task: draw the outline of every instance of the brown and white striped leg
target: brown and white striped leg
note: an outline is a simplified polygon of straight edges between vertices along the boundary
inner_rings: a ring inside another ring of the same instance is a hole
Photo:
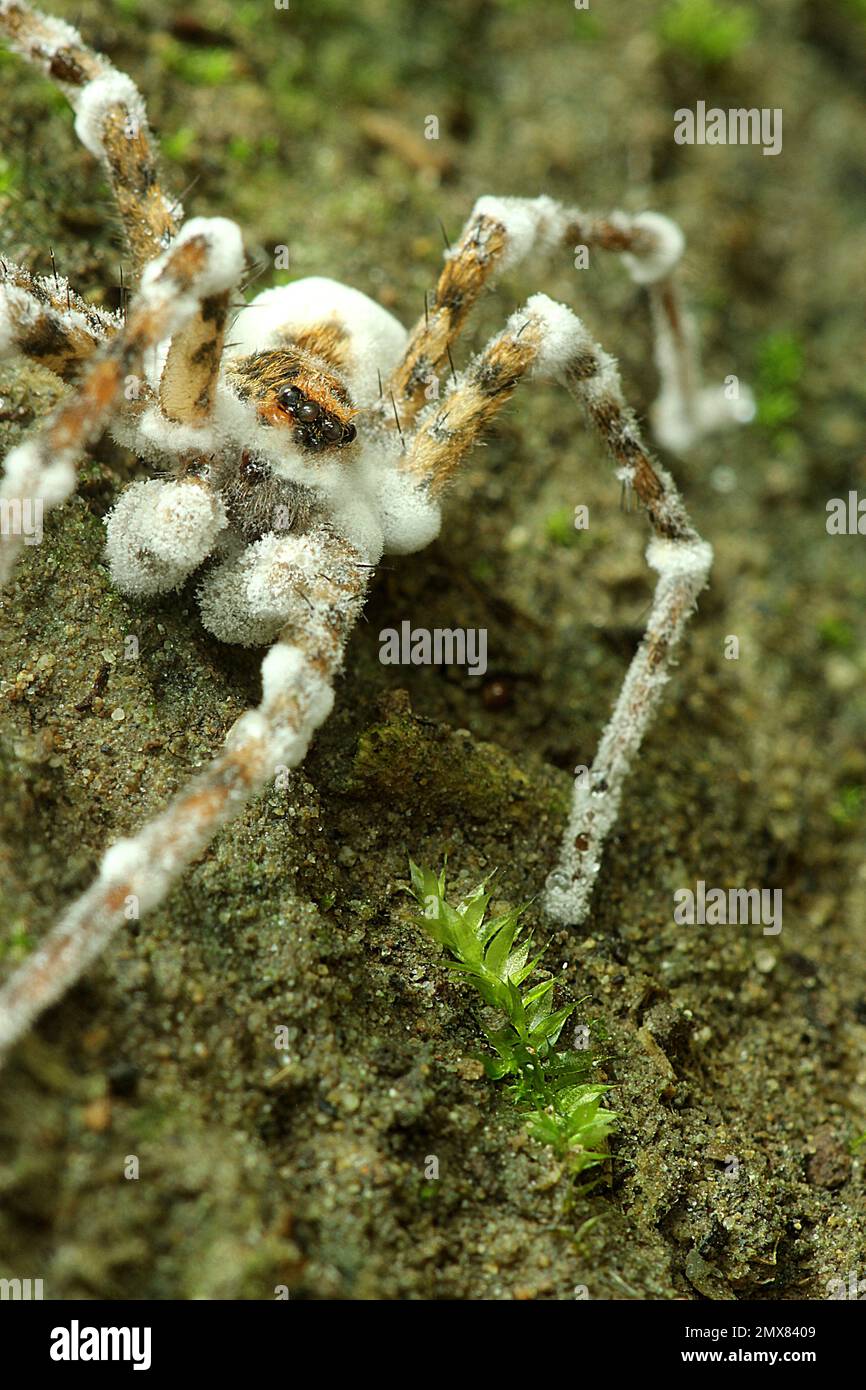
[[[599,216],[568,208],[545,196],[534,199],[484,197],[478,201],[455,247],[446,254],[446,262],[433,295],[412,332],[403,357],[386,385],[380,408],[384,420],[392,426],[395,412],[402,429],[410,429],[429,399],[431,383],[436,381],[474,303],[500,272],[521,262],[534,249],[597,249],[621,253],[634,281],[649,290],[656,335],[656,358],[661,381],[655,417],[662,442],[673,448],[684,448],[708,429],[751,418],[753,407],[747,388],[737,388],[730,403],[724,393],[702,387],[695,332],[680,300],[675,271],[685,245],[679,226],[660,214],[647,213],[631,216],[618,212]]]
[[[184,869],[199,855],[222,826],[237,816],[277,773],[300,764],[313,736],[333,708],[333,681],[341,666],[346,640],[362,606],[368,571],[352,548],[335,539],[327,552],[320,553],[315,583],[298,596],[295,615],[262,662],[262,700],[235,723],[220,757],[180,792],[165,810],[129,838],[120,840],[105,853],[95,883],[66,911],[42,943],[0,990],[0,1056],[27,1031],[34,1020],[76,982],[121,925],[161,904]]]
[[[45,512],[59,505],[75,489],[77,460],[85,446],[96,438],[106,424],[128,376],[140,373],[144,351],[180,330],[194,314],[201,300],[224,292],[240,275],[244,258],[238,227],[225,219],[197,219],[187,223],[171,249],[149,266],[122,330],[93,356],[72,396],[64,402],[43,422],[37,431],[9,453],[0,486],[0,499],[9,513]],[[13,527],[5,527],[0,535],[0,585],[6,582],[24,539]]]
[[[571,813],[557,868],[547,884],[546,905],[551,917],[574,924],[586,916],[605,841],[618,816],[624,784],[669,678],[672,656],[709,574],[713,552],[693,528],[671,476],[655,462],[642,440],[636,418],[624,400],[616,361],[596,344],[570,309],[536,294],[462,374],[441,405],[424,416],[402,462],[405,469],[434,495],[443,489],[487,423],[510,395],[523,375],[539,375],[560,381],[570,392],[600,436],[619,478],[641,501],[654,533],[647,550],[647,561],[659,576],[645,635],[627,673],[589,775],[575,783]]]
[[[16,351],[51,370],[65,381],[72,380],[99,347],[116,335],[122,326],[122,319],[117,315],[101,311],[78,297],[61,277],[34,277],[27,270],[0,258],[0,355]]]
[[[168,247],[179,228],[183,216],[181,206],[164,193],[159,174],[155,146],[150,133],[143,99],[131,79],[115,69],[107,59],[87,47],[76,30],[62,21],[39,13],[21,0],[0,0],[0,38],[53,80],[64,93],[76,112],[76,131],[83,144],[103,164],[115,198],[137,272]]]
[[[164,417],[174,423],[192,426],[205,426],[211,417],[223,349],[230,294],[226,291],[203,299],[192,318],[173,336],[161,375],[159,387],[159,406]]]

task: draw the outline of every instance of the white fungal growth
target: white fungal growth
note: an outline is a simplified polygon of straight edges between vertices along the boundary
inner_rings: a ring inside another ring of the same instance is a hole
[[[142,130],[147,130],[147,119],[143,100],[133,81],[124,74],[108,68],[102,75],[78,89],[70,89],[70,99],[76,113],[74,130],[86,149],[98,159],[105,161],[104,129],[107,113],[118,105],[125,107],[127,115],[127,137],[134,138]]]
[[[624,680],[589,774],[575,779],[571,810],[557,867],[548,877],[544,899],[546,910],[553,919],[564,924],[580,924],[588,912],[605,842],[617,821],[625,783],[670,676],[670,656],[678,644],[697,597],[706,584],[712,561],[712,548],[700,540],[676,541],[654,536],[647,548],[647,562],[660,574],[644,638]]]
[[[243,243],[238,225],[229,219],[219,217],[207,218],[201,217],[188,220],[176,237],[169,251],[148,264],[141,277],[141,294],[149,299],[178,298],[183,302],[178,317],[187,318],[189,313],[189,302],[194,308],[202,298],[230,289],[239,279],[244,263]],[[195,238],[202,238],[207,244],[206,262],[196,277],[194,287],[188,296],[179,296],[176,280],[166,273],[171,253]]]
[[[378,485],[378,506],[383,535],[385,553],[401,555],[413,553],[427,546],[440,532],[442,521],[441,508],[417,482],[406,474],[390,470],[382,473]]]
[[[320,726],[330,714],[334,701],[333,688],[311,666],[308,657],[297,648],[284,642],[277,642],[263,659],[261,671],[262,679],[262,705],[266,710],[275,706],[287,695],[300,700],[306,712],[306,723],[312,729]]]
[[[628,269],[632,279],[637,284],[647,286],[665,278],[671,273],[681,258],[685,245],[685,239],[682,231],[676,223],[662,214],[651,212],[644,212],[630,219],[631,229],[648,234],[650,241],[649,249],[640,253],[624,252],[622,258]]]
[[[532,199],[525,198],[484,196],[476,201],[471,217],[483,216],[493,219],[505,227],[506,243],[499,266],[504,270],[513,268],[534,249],[549,250],[564,229],[563,208],[548,196],[542,196]]]
[[[221,499],[195,482],[171,482],[148,480],[133,484],[124,491],[105,520],[107,531],[106,549],[112,580],[121,592],[134,596],[161,593],[177,587],[201,564],[213,548],[219,533],[226,526],[226,515]]]
[[[303,591],[310,586],[309,554],[301,537],[270,534],[249,546],[239,554],[217,565],[207,573],[198,591],[198,600],[203,623],[220,641],[246,646],[263,646],[269,644],[289,621],[305,625],[313,614],[313,605]]]
[[[40,500],[47,510],[66,500],[74,488],[76,479],[75,470],[68,456],[56,458],[53,464],[43,467],[35,442],[27,440],[12,451],[6,459],[0,494],[4,498],[31,498]]]
[[[39,305],[26,291],[13,285],[3,284],[0,287],[0,354],[5,354],[15,349],[16,335],[23,329],[35,323],[39,316]]]
[[[646,562],[662,576],[685,578],[697,593],[707,581],[713,563],[713,551],[710,544],[698,539],[691,541],[672,540],[661,536],[655,536],[649,541],[646,552]]]
[[[231,327],[234,355],[241,356],[264,349],[288,345],[295,333],[320,325],[336,324],[345,336],[346,367],[343,373],[356,405],[370,407],[378,399],[380,378],[384,381],[393,369],[405,347],[408,335],[402,324],[380,305],[356,289],[324,277],[308,277],[263,292],[245,306]]]
[[[706,435],[736,425],[748,424],[754,417],[756,408],[753,394],[747,386],[741,385],[736,396],[730,397],[723,386],[702,387],[690,398],[686,399],[674,388],[662,392],[651,409],[651,421],[654,433],[663,447],[678,455],[684,454]]]
[[[442,326],[450,336],[488,277],[554,245],[621,249],[634,282],[648,286],[655,317],[662,391],[658,412],[663,439],[682,446],[715,424],[750,418],[754,405],[743,387],[736,399],[702,386],[692,331],[676,300],[673,273],[684,249],[680,228],[657,214],[595,216],[542,198],[481,198],[449,259],[462,262],[468,291],[459,314],[449,315],[447,298],[409,334],[390,313],[357,290],[317,276],[262,293],[231,324],[229,361],[330,329],[329,362],[358,408],[357,437],[331,432],[332,449],[302,449],[282,416],[265,423],[255,399],[242,400],[228,384],[237,377],[216,359],[222,331],[176,336],[210,297],[231,291],[244,272],[240,230],[227,219],[194,219],[145,267],[124,323],[101,316],[67,295],[59,276],[39,286],[17,270],[0,288],[0,352],[40,320],[91,336],[101,353],[45,424],[9,456],[0,501],[39,499],[53,507],[73,490],[77,457],[113,417],[116,436],[174,478],[132,484],[106,519],[108,556],[114,583],[129,595],[174,589],[208,561],[198,592],[203,622],[221,640],[249,646],[277,642],[262,663],[262,702],[235,722],[222,753],[158,816],[106,852],[95,882],[60,919],[37,951],[0,989],[0,1051],[81,974],[122,923],[130,894],[146,909],[161,902],[183,870],[281,767],[297,765],[333,704],[332,679],[342,663],[345,639],[360,610],[369,569],[383,553],[419,550],[440,531],[440,509],[429,493],[452,476],[492,411],[470,370],[450,385],[445,406],[417,411],[417,372],[442,362]],[[562,379],[598,431],[619,478],[637,491],[655,532],[646,559],[659,576],[645,636],[630,666],[589,777],[576,786],[559,868],[548,883],[548,907],[562,921],[579,921],[588,909],[606,838],[617,821],[623,788],[670,673],[672,655],[709,572],[713,552],[695,535],[670,476],[654,466],[622,395],[615,359],[593,342],[574,313],[543,295],[534,295],[504,330],[513,337],[527,330],[504,396],[524,373]],[[107,165],[106,121],[119,111],[126,139],[148,138],[145,107],[134,83],[84,47],[71,26],[37,15],[21,0],[0,0],[0,32],[34,64],[53,75],[75,106],[77,134],[90,152]],[[110,168],[110,179],[131,240],[154,245],[142,181],[129,167]],[[173,334],[173,381],[182,394],[184,355],[189,355],[189,406],[209,416],[202,427],[176,424],[160,414],[158,387]],[[405,435],[384,421],[390,377],[406,402]],[[0,580],[7,578],[23,539],[0,531]],[[165,202],[167,240],[180,206]]]
[[[672,291],[670,286],[666,297],[653,288],[649,289],[655,332],[655,354],[660,380],[660,393],[651,410],[653,432],[660,443],[675,454],[682,455],[706,435],[736,425],[749,423],[755,415],[755,400],[749,387],[733,379],[724,386],[702,386],[696,331],[691,315],[675,300],[673,310],[670,302]]]
[[[145,455],[155,457],[160,454],[181,457],[189,451],[214,451],[218,445],[213,428],[206,426],[185,424],[167,419],[155,404],[144,411],[137,423],[138,433],[136,448]]]
[[[520,320],[528,315],[537,321],[541,330],[540,343],[533,367],[533,374],[553,378],[559,377],[568,365],[579,353],[592,347],[592,341],[582,323],[570,308],[551,299],[547,295],[539,293],[531,296],[527,302],[525,315],[517,314],[512,316],[507,327],[517,334],[522,326]]]
[[[34,45],[27,42],[27,35],[20,41],[12,33],[5,40],[9,47],[25,56],[45,73],[49,72],[52,60],[59,50],[67,48],[78,48],[81,44],[81,37],[77,30],[63,20],[39,13],[38,43]],[[24,8],[17,0],[0,0],[0,19]],[[68,91],[68,87],[64,83],[64,89]]]

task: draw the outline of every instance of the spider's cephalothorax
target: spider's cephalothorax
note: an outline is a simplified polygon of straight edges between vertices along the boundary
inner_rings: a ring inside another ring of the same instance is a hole
[[[183,422],[183,405],[172,396],[172,418],[166,416],[162,384],[171,367],[172,348],[156,354],[150,366],[150,404],[114,425],[116,437],[176,477],[135,483],[123,493],[107,518],[107,549],[114,583],[133,597],[176,589],[201,568],[197,593],[203,623],[224,642],[266,645],[293,619],[300,620],[306,604],[299,538],[321,530],[356,547],[360,563],[375,565],[384,551],[406,553],[428,543],[440,528],[441,512],[426,483],[403,470],[400,439],[375,410],[381,382],[393,372],[408,336],[397,320],[360,292],[324,278],[312,278],[264,292],[244,308],[230,328],[231,344],[215,364],[207,419]],[[193,357],[204,353],[196,335]]]
[[[372,569],[383,554],[416,551],[438,534],[441,494],[497,412],[528,378],[562,383],[595,429],[623,487],[637,496],[652,530],[646,560],[659,575],[643,641],[634,656],[589,775],[575,781],[571,815],[544,902],[560,922],[579,922],[588,910],[606,836],[616,820],[626,777],[668,679],[672,655],[710,570],[711,552],[692,526],[670,475],[654,461],[622,393],[617,366],[570,309],[536,293],[440,392],[440,378],[473,304],[503,268],[517,265],[534,249],[581,246],[620,253],[634,282],[648,289],[662,386],[652,417],[659,441],[679,452],[710,429],[751,416],[748,392],[702,386],[690,322],[679,302],[675,274],[684,241],[676,225],[658,214],[591,216],[547,198],[480,198],[411,334],[369,297],[329,279],[311,278],[266,291],[241,310],[225,342],[229,307],[245,264],[236,224],[219,217],[183,222],[180,204],[163,193],[142,99],[132,81],[86,47],[73,27],[32,10],[23,0],[0,0],[0,36],[59,85],[75,108],[77,133],[106,171],[141,282],[124,321],[92,309],[59,277],[39,278],[7,260],[0,261],[0,351],[22,351],[76,385],[74,391],[7,459],[0,500],[8,515],[60,505],[73,491],[81,452],[106,428],[162,475],[127,486],[107,518],[107,549],[113,581],[126,595],[141,596],[174,590],[195,574],[203,623],[224,642],[271,646],[262,663],[262,701],[234,724],[224,750],[159,816],[106,852],[95,881],[0,992],[0,1052],[82,972],[125,917],[131,898],[143,913],[161,901],[176,878],[224,824],[282,768],[297,766],[333,703],[333,684]],[[0,583],[23,546],[22,533],[5,526],[0,534]]]

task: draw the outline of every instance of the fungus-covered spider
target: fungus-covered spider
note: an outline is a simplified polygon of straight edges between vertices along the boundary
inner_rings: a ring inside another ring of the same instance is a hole
[[[140,282],[124,320],[93,309],[57,277],[40,279],[4,260],[0,282],[0,351],[21,351],[75,384],[72,392],[8,458],[0,493],[6,519],[59,506],[74,490],[80,453],[106,429],[164,476],[127,486],[107,518],[107,552],[114,584],[127,595],[174,591],[196,572],[202,622],[222,642],[270,647],[262,663],[262,703],[236,721],[223,752],[159,816],[106,852],[96,879],[0,992],[0,1050],[9,1046],[83,971],[126,917],[129,902],[147,912],[222,826],[282,768],[300,764],[317,727],[328,717],[348,633],[360,612],[371,573],[383,553],[412,553],[440,531],[440,499],[468,452],[525,378],[559,380],[596,428],[626,491],[636,495],[653,529],[646,558],[659,577],[646,628],[588,776],[578,779],[558,868],[547,882],[546,908],[558,921],[576,922],[586,913],[606,834],[615,821],[626,775],[667,680],[672,653],[709,573],[712,551],[695,533],[670,476],[652,460],[622,394],[617,367],[570,309],[536,293],[441,392],[434,385],[473,304],[498,273],[537,249],[582,246],[619,252],[634,281],[650,291],[661,385],[653,421],[661,442],[679,451],[706,430],[750,415],[747,393],[701,386],[690,324],[681,307],[673,277],[683,247],[679,228],[659,214],[590,216],[545,198],[481,198],[446,261],[425,313],[411,332],[365,295],[325,278],[306,279],[260,294],[225,335],[245,259],[238,227],[223,218],[182,220],[181,207],[163,192],[142,100],[132,81],[86,47],[75,30],[15,0],[0,0],[0,34],[63,89],[75,109],[77,134],[106,170]],[[6,579],[24,539],[5,524],[0,542],[0,578]]]

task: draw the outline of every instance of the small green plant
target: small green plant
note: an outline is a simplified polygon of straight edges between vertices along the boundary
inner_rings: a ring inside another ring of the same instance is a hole
[[[482,1058],[489,1078],[508,1081],[510,1093],[533,1139],[550,1146],[575,1175],[604,1161],[604,1142],[616,1124],[616,1113],[600,1107],[609,1086],[586,1081],[594,1063],[587,1052],[553,1050],[575,1005],[553,1008],[557,978],[530,983],[539,968],[540,954],[531,958],[532,936],[523,936],[525,905],[487,920],[489,897],[486,878],[456,907],[445,900],[445,874],[419,867],[410,859],[411,890],[422,911],[418,921],[428,935],[450,952],[449,968],[464,975],[477,991],[485,1005],[499,1016],[498,1026],[482,1028],[493,1053]]]

